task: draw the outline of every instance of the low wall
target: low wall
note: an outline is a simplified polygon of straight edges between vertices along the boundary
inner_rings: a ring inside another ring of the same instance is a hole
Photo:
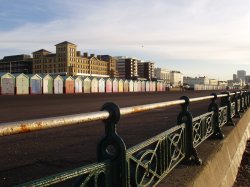
[[[238,168],[240,165],[243,153],[244,152],[247,140],[250,138],[250,110],[248,110],[239,121],[234,129],[229,133],[227,137],[225,137],[223,141],[221,141],[218,147],[216,152],[210,156],[208,160],[204,165],[203,169],[195,179],[188,184],[188,186],[214,186],[212,187],[219,186],[223,187],[226,186],[232,186],[237,176]]]
[[[205,146],[201,145],[201,149],[197,151],[204,162],[201,166],[191,166],[181,165],[172,171],[158,186],[174,186],[203,187],[230,187],[234,184],[241,161],[243,153],[245,149],[247,140],[250,138],[250,109],[248,109],[237,123],[236,127],[228,127],[224,128],[226,136],[223,140],[208,140],[204,142]]]

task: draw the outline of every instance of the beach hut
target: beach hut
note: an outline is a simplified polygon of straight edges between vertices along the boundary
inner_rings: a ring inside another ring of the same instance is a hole
[[[125,92],[129,92],[129,81],[127,80],[124,81],[124,87],[123,85],[124,91]]]
[[[74,93],[74,88],[75,90],[74,85],[74,78],[71,76],[62,76],[64,80],[64,93],[66,94],[70,94]]]
[[[28,75],[30,79],[30,94],[42,94],[42,78],[41,76],[37,74],[32,74],[34,75]]]
[[[135,79],[134,84],[134,89],[133,87],[134,92],[135,92],[139,91],[137,89],[137,81]]]
[[[137,91],[140,92],[141,92],[141,81],[137,81]]]
[[[107,78],[106,81],[106,93],[111,93],[112,91],[112,85],[113,87],[112,80],[109,78]]]
[[[160,86],[160,82],[158,80],[156,86],[156,91],[159,92],[161,91]]]
[[[97,78],[92,78],[91,81],[91,93],[97,93],[98,91],[98,82]]]
[[[15,76],[11,75],[13,74],[7,73],[0,73],[0,82],[1,80],[0,89],[0,94],[5,95],[14,95],[15,91]]]
[[[53,78],[48,74],[44,75],[41,75],[42,78],[42,82],[43,94],[53,94]]]
[[[146,83],[147,82],[143,81],[141,83],[141,92],[145,92],[146,90]]]
[[[121,78],[118,82],[118,90],[119,92],[123,92],[124,90],[124,82]]]
[[[154,91],[153,90],[153,81],[149,81],[150,88],[150,92]]]
[[[152,89],[154,93],[156,90],[156,81],[153,81],[153,89]]]
[[[89,77],[85,77],[84,79],[83,77],[83,92],[86,93],[90,93],[91,91],[91,81]]]
[[[133,92],[134,91],[133,87],[134,89],[134,84],[133,80],[130,80],[129,83],[129,92]]]
[[[64,80],[63,77],[62,77],[59,75],[55,76],[52,76],[54,80],[53,82],[54,88],[54,94],[63,94],[63,84]]]
[[[118,91],[118,81],[115,77],[112,81],[113,81],[113,93],[117,93]]]
[[[150,92],[150,82],[148,81],[146,81],[146,92]]]
[[[76,76],[72,77],[74,78],[74,83],[75,93],[82,93],[83,91],[83,80],[81,76]]]
[[[29,94],[29,77],[26,75],[22,73],[20,74],[14,74],[16,81],[15,79],[16,85],[16,94],[19,95],[25,94]]]
[[[105,93],[105,80],[103,78],[99,78],[98,80],[98,84],[99,90],[98,88],[99,92],[100,93]]]

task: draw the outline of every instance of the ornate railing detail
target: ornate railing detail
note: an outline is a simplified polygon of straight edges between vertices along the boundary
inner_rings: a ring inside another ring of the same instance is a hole
[[[55,184],[63,184],[63,182],[68,181],[72,179],[76,179],[74,180],[78,181],[70,185],[73,186],[89,186],[93,187],[106,186],[111,186],[110,175],[110,169],[111,163],[108,161],[104,162],[101,162],[84,166],[85,167],[80,167],[72,170],[49,176],[45,178],[33,181],[20,185],[19,186],[19,187],[38,186],[44,187],[45,186],[49,186]]]
[[[160,134],[127,150],[126,156],[128,172],[128,186],[154,186],[166,176],[180,161],[184,159],[185,155],[185,124],[182,124]]]
[[[193,119],[193,143],[194,147],[196,147],[202,142],[212,135],[214,131],[213,116],[213,112],[210,112],[203,115],[197,117]]]
[[[219,110],[219,127],[223,127],[227,122],[227,106],[223,106],[225,107],[220,107]]]
[[[232,102],[231,105],[231,117],[234,117],[236,113],[236,112],[235,109],[236,111],[235,102]]]

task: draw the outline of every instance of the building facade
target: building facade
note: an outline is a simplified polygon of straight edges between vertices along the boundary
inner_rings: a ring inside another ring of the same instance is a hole
[[[183,74],[179,71],[170,71],[170,84],[174,87],[178,87],[183,85]]]
[[[243,80],[241,81],[245,81],[246,71],[244,70],[238,70],[237,73],[237,78]]]
[[[170,71],[166,69],[159,68],[155,68],[154,73],[155,71],[155,77],[158,79],[163,80],[166,84],[170,84]]]
[[[33,61],[30,55],[27,55],[24,54],[20,55],[6,56],[1,60],[0,61],[0,72],[18,73],[20,73],[31,74],[33,71]]]
[[[138,72],[138,62],[140,62],[140,60],[134,58],[130,58],[122,56],[118,56],[120,57],[115,57],[115,58],[117,62],[117,70],[120,78],[131,79],[137,79],[139,77]]]
[[[112,60],[107,61],[101,60],[100,56],[96,57],[94,54],[88,55],[88,53],[84,53],[82,56],[80,51],[77,51],[77,45],[66,41],[56,45],[56,53],[52,53],[48,51],[43,49],[33,52],[33,73],[47,73],[58,74],[75,75],[98,76],[110,76],[111,72],[115,72],[115,66],[116,61]]]
[[[154,68],[154,63],[152,62],[138,62],[138,74],[140,78],[144,78],[148,80],[151,80],[157,78],[155,77]]]
[[[184,77],[183,79],[183,83],[188,85],[192,87],[196,84],[207,85],[209,84],[209,78],[205,76],[203,77],[193,77],[195,78],[191,77]]]

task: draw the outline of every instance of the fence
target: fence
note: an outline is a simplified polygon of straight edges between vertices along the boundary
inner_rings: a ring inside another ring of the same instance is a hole
[[[223,92],[219,95],[214,93],[209,96],[194,98],[182,97],[178,100],[130,107],[120,108],[115,103],[105,103],[101,111],[82,114],[23,121],[0,124],[0,136],[5,136],[13,134],[22,133],[68,125],[81,123],[99,120],[103,120],[105,127],[105,137],[101,140],[97,146],[98,162],[37,180],[26,183],[18,186],[47,186],[55,184],[60,184],[69,180],[75,179],[74,186],[144,186],[155,186],[172,170],[181,162],[200,165],[202,162],[198,155],[196,148],[204,141],[210,137],[223,139],[222,127],[225,125],[235,125],[232,119],[234,117],[240,118],[240,113],[242,113],[250,106],[250,91],[242,91],[240,92]],[[178,116],[176,126],[158,135],[128,149],[120,136],[116,133],[116,127],[121,116],[139,112],[142,112],[154,109],[167,107],[180,104],[182,108]],[[206,100],[212,100],[208,107],[208,112],[204,114],[194,118],[189,110],[189,104],[193,102],[203,101]],[[216,103],[219,97],[221,99],[220,106]]]

